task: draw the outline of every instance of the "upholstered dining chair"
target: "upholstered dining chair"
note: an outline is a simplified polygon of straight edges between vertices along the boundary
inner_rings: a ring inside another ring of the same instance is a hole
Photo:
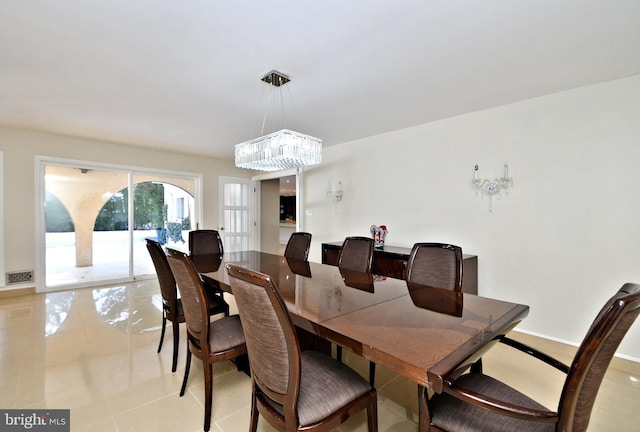
[[[222,256],[224,252],[223,242],[219,233],[217,230],[201,229],[197,230],[189,231],[188,238],[189,255],[192,257],[201,255],[208,256],[217,255]],[[208,290],[213,292],[222,297],[224,297],[223,291],[218,284],[210,281],[203,281]]]
[[[346,237],[343,243],[338,259],[338,268],[366,273],[371,271],[374,246],[373,238],[353,236],[351,237]]]
[[[407,272],[406,281],[409,288],[414,287],[430,287],[444,289],[461,292],[462,288],[462,249],[458,246],[441,243],[416,243],[413,247],[407,263]]]
[[[345,270],[363,273],[367,273],[371,272],[374,248],[374,242],[373,238],[354,236],[346,237],[341,248],[338,260],[338,266],[341,271]],[[375,363],[370,362],[369,379],[370,384],[373,386],[375,381]],[[342,361],[342,346],[336,346],[336,356],[338,361]]]
[[[287,258],[300,260],[307,261],[309,252],[312,235],[306,232],[293,232],[290,237],[285,248],[284,255]]]
[[[568,366],[533,348],[503,336],[499,341],[530,355],[567,374],[557,410],[552,411],[504,383],[481,373],[465,373],[464,367],[445,378],[445,392],[433,396],[429,402],[431,431],[468,432],[480,431],[503,432],[521,431],[554,432],[586,432],[593,407],[601,383],[610,362],[624,336],[640,313],[640,284],[625,284],[603,307],[593,322],[576,353],[572,364]]]
[[[354,414],[363,410],[367,410],[369,432],[377,432],[377,391],[353,370],[329,356],[316,351],[300,351],[297,335],[286,306],[270,276],[228,263],[229,279],[245,333],[253,387],[249,430],[253,432],[257,430],[259,414],[272,426],[279,431],[332,431]]]
[[[224,250],[221,236],[217,230],[199,229],[201,230],[194,230],[189,232],[188,239],[189,255],[208,255],[223,254]]]
[[[455,291],[462,297],[462,282],[463,272],[462,261],[463,257],[462,250],[459,246],[443,243],[424,242],[414,244],[410,253],[407,264],[406,282],[409,290],[425,289],[432,288]],[[478,359],[473,366],[473,372],[480,372],[482,368],[482,359]]]
[[[247,352],[244,336],[239,316],[233,315],[211,321],[207,313],[209,300],[206,291],[197,271],[190,259],[185,253],[168,248],[168,261],[178,286],[182,299],[187,330],[188,346],[187,357],[183,382],[180,392],[180,396],[184,396],[189,374],[192,354],[203,362],[205,390],[205,399],[204,430],[209,431],[210,427],[213,392],[213,363],[237,358]]]
[[[156,271],[162,299],[162,326],[159,344],[157,351],[160,354],[164,339],[167,321],[172,322],[173,334],[172,372],[176,372],[179,341],[179,324],[185,322],[184,311],[182,301],[178,296],[176,283],[165,253],[161,245],[158,241],[151,239],[146,239],[146,246],[150,255]],[[229,306],[227,302],[219,296],[208,293],[208,315],[224,314],[225,316],[229,314]]]

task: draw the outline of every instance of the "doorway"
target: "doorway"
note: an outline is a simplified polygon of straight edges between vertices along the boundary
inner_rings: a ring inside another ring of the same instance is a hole
[[[278,226],[280,253],[284,254],[284,249],[292,233],[296,231],[296,224],[298,219],[297,202],[297,198],[296,175],[290,175],[279,178],[279,228]]]
[[[303,172],[300,168],[252,177],[258,186],[257,207],[258,211],[256,236],[257,236],[256,245],[260,251],[279,254],[283,254],[284,248],[291,234],[296,231],[302,231],[303,224],[302,201],[302,188]]]
[[[260,226],[261,238],[261,246],[260,250],[267,253],[280,254],[280,232],[279,211],[280,207],[279,200],[279,178],[274,179],[264,180],[260,181],[261,187],[261,195],[260,206],[261,222]]]

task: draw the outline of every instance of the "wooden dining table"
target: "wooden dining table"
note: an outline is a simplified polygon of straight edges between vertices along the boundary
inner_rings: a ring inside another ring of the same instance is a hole
[[[427,389],[437,393],[444,391],[443,378],[460,366],[474,362],[489,348],[498,336],[506,334],[526,317],[529,310],[528,306],[464,293],[454,296],[429,292],[410,292],[404,280],[365,274],[345,274],[336,266],[288,259],[282,256],[257,251],[228,252],[221,256],[191,256],[204,281],[219,284],[222,290],[232,293],[225,265],[231,263],[270,275],[286,304],[295,325],[328,341],[334,343],[417,383],[418,389],[419,430],[427,430],[429,421]]]

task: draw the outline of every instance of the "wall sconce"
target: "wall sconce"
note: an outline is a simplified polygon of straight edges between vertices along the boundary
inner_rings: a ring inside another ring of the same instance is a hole
[[[329,182],[328,187],[327,194],[328,198],[332,200],[335,203],[341,201],[343,197],[343,193],[341,181],[338,181],[337,187],[333,190],[331,182]]]
[[[484,198],[486,194],[489,198],[489,209],[492,213],[492,200],[494,196],[498,196],[499,199],[502,195],[502,191],[508,194],[508,190],[513,186],[513,181],[512,177],[509,177],[509,168],[508,163],[505,163],[503,176],[492,180],[479,178],[478,165],[476,164],[474,168],[474,177],[472,181],[476,194],[476,195],[481,193]]]
[[[331,182],[328,183],[327,196],[334,204],[334,214],[337,214],[337,203],[341,201],[343,197],[343,191],[341,181],[338,181],[336,188],[332,188]]]

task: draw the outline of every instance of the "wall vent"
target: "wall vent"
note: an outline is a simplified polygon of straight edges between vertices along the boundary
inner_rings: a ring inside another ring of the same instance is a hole
[[[6,273],[6,284],[8,285],[24,283],[33,282],[33,271],[29,270],[30,271],[26,271],[12,272]]]

